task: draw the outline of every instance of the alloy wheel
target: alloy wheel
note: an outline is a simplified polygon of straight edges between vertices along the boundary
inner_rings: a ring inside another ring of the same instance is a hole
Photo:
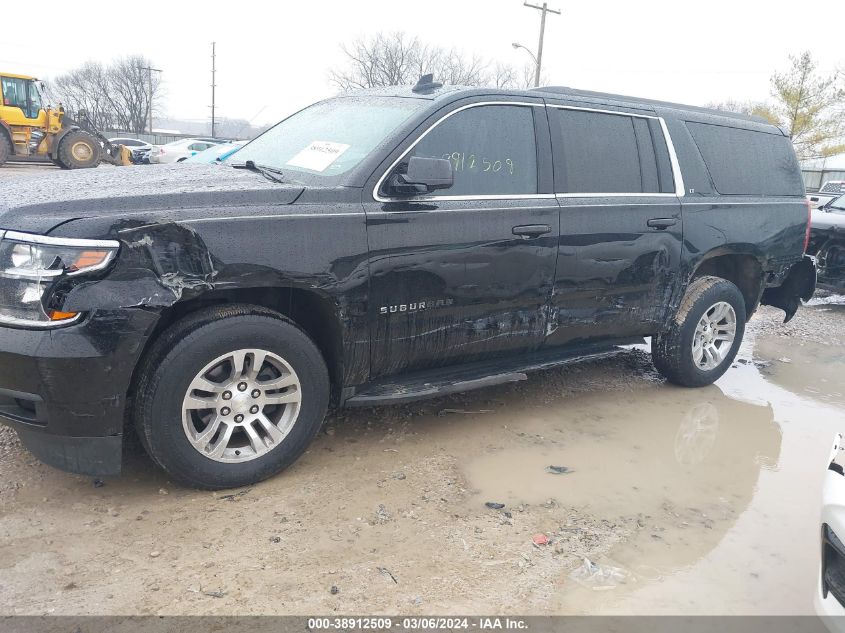
[[[692,357],[697,368],[704,371],[713,370],[723,362],[730,352],[734,343],[736,332],[736,314],[734,309],[729,303],[722,301],[710,307],[702,316],[697,324],[692,343]]]
[[[183,429],[192,446],[209,459],[230,463],[240,463],[260,457],[280,445],[290,432],[296,422],[301,407],[302,393],[300,380],[291,365],[281,357],[266,350],[242,349],[221,356],[210,362],[192,380],[184,397],[182,409]]]

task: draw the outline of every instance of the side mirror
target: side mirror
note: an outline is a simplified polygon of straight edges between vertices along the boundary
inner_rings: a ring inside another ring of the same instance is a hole
[[[418,157],[411,157],[408,163],[406,172],[393,174],[390,179],[389,186],[392,193],[399,195],[418,195],[428,193],[434,190],[452,188],[454,181],[451,161],[447,159]]]

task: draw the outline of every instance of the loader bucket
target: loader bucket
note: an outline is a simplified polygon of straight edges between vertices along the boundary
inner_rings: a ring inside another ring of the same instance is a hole
[[[111,151],[105,150],[102,155],[102,161],[119,166],[128,166],[133,164],[131,157],[131,150],[127,147],[123,145],[115,145]]]

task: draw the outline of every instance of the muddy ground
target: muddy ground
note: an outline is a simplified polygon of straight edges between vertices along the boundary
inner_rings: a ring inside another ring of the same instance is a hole
[[[287,472],[255,487],[222,493],[199,492],[174,486],[142,455],[130,454],[124,476],[95,485],[91,479],[59,472],[37,462],[7,429],[0,430],[0,614],[196,614],[435,613],[442,614],[651,613],[810,614],[817,562],[820,483],[834,432],[845,430],[845,297],[831,297],[801,311],[790,325],[779,325],[781,313],[764,308],[754,318],[737,363],[715,386],[692,391],[667,385],[653,372],[647,352],[635,348],[617,357],[533,375],[525,382],[407,406],[347,411],[331,418],[311,449]],[[549,466],[566,467],[564,474],[546,472]],[[537,534],[549,544],[534,545]]]

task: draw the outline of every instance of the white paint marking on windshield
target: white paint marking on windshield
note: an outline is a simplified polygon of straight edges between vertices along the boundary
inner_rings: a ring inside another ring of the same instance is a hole
[[[298,153],[286,163],[287,165],[311,170],[320,172],[324,171],[341,156],[344,152],[350,148],[350,145],[328,141],[313,141],[310,145]]]

